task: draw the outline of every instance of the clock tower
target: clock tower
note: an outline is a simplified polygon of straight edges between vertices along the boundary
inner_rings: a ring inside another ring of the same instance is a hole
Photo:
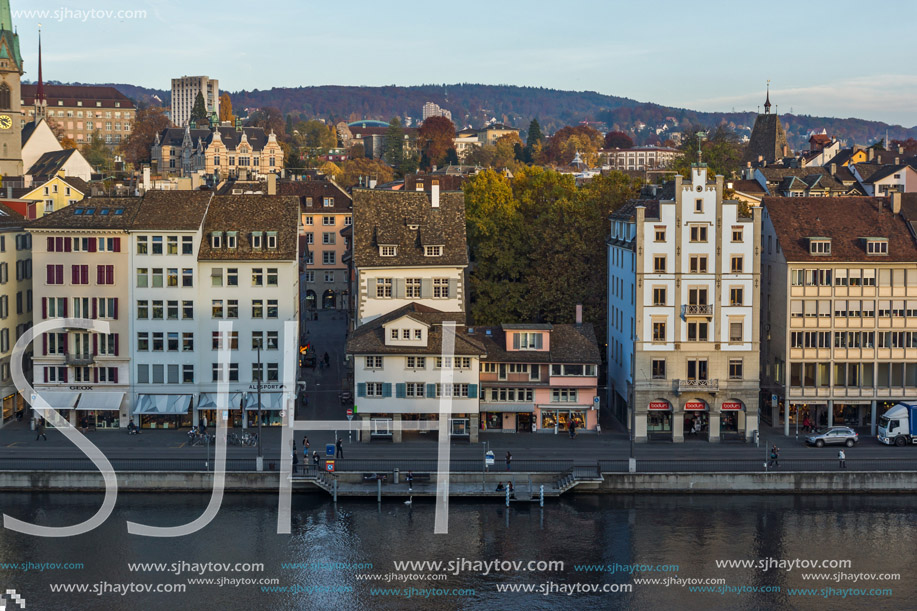
[[[0,0],[0,176],[22,176],[24,172],[21,151],[21,137],[22,121],[20,80],[23,73],[23,63],[19,48],[18,34],[13,30],[10,5],[9,0]]]

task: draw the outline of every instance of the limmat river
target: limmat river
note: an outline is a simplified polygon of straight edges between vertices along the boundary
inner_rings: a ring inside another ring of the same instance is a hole
[[[190,522],[203,512],[207,495],[167,494],[121,494],[113,515],[94,532],[69,538],[40,538],[0,529],[0,574],[7,609],[17,609],[11,589],[26,602],[26,610],[301,609],[492,609],[496,610],[597,609],[914,609],[917,592],[911,572],[917,543],[916,496],[786,496],[702,495],[570,496],[546,502],[545,506],[451,501],[447,534],[434,534],[434,500],[415,498],[412,504],[343,499],[335,506],[328,497],[314,494],[293,496],[292,535],[276,534],[277,496],[228,494],[214,522],[192,535],[176,538],[150,538],[127,534],[126,520],[166,527]],[[2,496],[3,513],[24,520],[59,527],[84,520],[96,511],[102,495],[10,493]],[[394,565],[403,561],[443,561],[444,567]],[[724,561],[750,561],[754,566],[721,566]],[[814,568],[803,566],[812,561],[825,564]]]

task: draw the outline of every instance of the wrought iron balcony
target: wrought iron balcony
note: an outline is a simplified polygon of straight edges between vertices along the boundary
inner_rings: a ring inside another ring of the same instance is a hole
[[[678,379],[677,384],[678,392],[699,391],[709,391],[714,392],[718,390],[718,379]]]
[[[65,357],[65,363],[69,365],[78,366],[87,366],[93,364],[94,358],[92,354],[67,354]]]
[[[686,316],[713,316],[713,305],[711,304],[702,305],[694,304],[689,304],[684,306]]]

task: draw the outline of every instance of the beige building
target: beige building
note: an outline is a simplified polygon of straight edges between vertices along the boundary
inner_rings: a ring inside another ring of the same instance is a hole
[[[126,96],[113,87],[52,85],[44,84],[44,92],[46,103],[46,120],[60,129],[65,136],[80,144],[90,141],[94,133],[98,132],[108,145],[118,145],[129,136],[132,130],[136,112],[134,103]],[[37,85],[24,84],[22,88],[21,101],[22,106],[28,109],[26,120],[31,121],[35,119],[35,98],[37,91]]]
[[[917,401],[917,244],[909,224],[901,214],[901,194],[893,194],[892,199],[863,197],[809,198],[764,197],[762,287],[762,390],[770,406],[763,411],[767,420],[790,436],[807,418],[815,425],[871,426],[871,434],[876,434],[876,417],[898,401]]]
[[[208,115],[219,115],[219,88],[217,79],[211,79],[206,76],[184,76],[179,78],[173,78],[171,88],[171,117],[173,124],[181,128],[188,125],[198,93],[202,93]]]
[[[262,128],[224,126],[212,129],[168,128],[156,136],[151,151],[151,159],[161,174],[187,176],[197,172],[227,178],[246,176],[250,178],[281,172],[284,161],[283,151],[274,133],[266,134]]]
[[[622,171],[627,170],[649,170],[662,169],[671,167],[677,157],[683,156],[680,150],[674,148],[654,146],[646,146],[627,149],[604,149],[599,153],[604,159],[604,165],[611,169]]]
[[[32,325],[32,280],[31,237],[24,229],[26,223],[23,217],[7,206],[0,204],[0,396],[2,400],[2,425],[8,422],[27,406],[26,399],[19,394],[13,382],[11,371],[11,359],[12,349],[18,339]],[[32,350],[29,346],[22,361],[25,375],[31,380],[30,362]]]

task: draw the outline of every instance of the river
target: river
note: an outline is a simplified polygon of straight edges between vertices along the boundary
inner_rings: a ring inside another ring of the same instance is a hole
[[[125,520],[165,526],[190,522],[202,512],[208,497],[182,494],[120,494],[114,514],[94,532],[70,538],[40,538],[0,529],[0,575],[4,591],[12,588],[27,601],[26,609],[224,609],[490,609],[534,611],[544,609],[899,609],[911,606],[917,591],[905,569],[913,558],[917,534],[914,496],[836,496],[570,495],[539,506],[453,501],[450,506],[448,535],[434,535],[434,502],[416,498],[412,504],[344,499],[335,506],[325,495],[295,495],[291,535],[276,535],[277,498],[269,495],[227,495],[214,522],[195,534],[173,539],[128,535]],[[3,512],[23,520],[60,526],[82,521],[95,512],[102,495],[10,493],[2,495]],[[452,561],[462,570],[445,572],[419,568],[396,570],[393,561]],[[717,568],[717,560],[754,560],[761,568]],[[489,573],[475,561],[521,561],[521,567],[498,566]],[[810,570],[787,562],[828,561],[829,567]],[[87,593],[51,592],[62,584],[89,589]],[[141,592],[144,587],[185,588],[185,592]],[[164,563],[161,567],[131,570],[131,563]],[[530,561],[562,562],[554,566],[527,566]],[[900,580],[863,575],[902,573]],[[223,585],[188,582],[201,579],[224,580]],[[506,585],[535,591],[499,592]],[[237,585],[239,580],[276,580]],[[611,591],[588,592],[593,586]],[[806,580],[804,574],[824,576]]]

